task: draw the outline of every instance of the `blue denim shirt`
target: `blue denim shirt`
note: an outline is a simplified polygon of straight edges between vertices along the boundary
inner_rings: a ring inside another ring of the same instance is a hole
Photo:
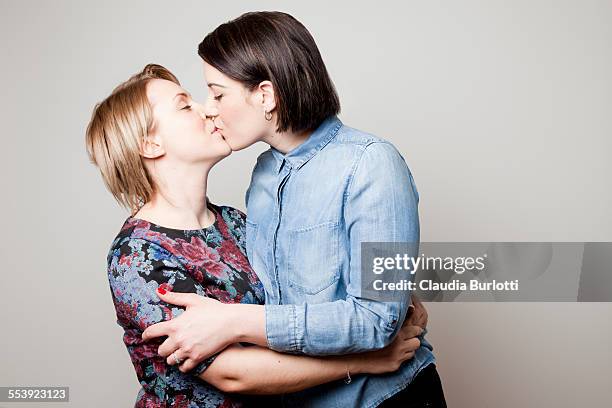
[[[266,291],[266,330],[269,347],[279,352],[314,355],[346,354],[382,348],[391,342],[403,323],[410,300],[409,291],[398,291],[394,302],[382,302],[361,297],[360,242],[419,242],[418,195],[412,176],[403,158],[394,146],[387,141],[346,126],[335,116],[322,123],[304,143],[285,155],[274,149],[269,149],[258,158],[246,196],[247,214],[247,255]],[[435,361],[431,345],[422,338],[422,344],[413,358],[402,365],[399,370],[391,374],[354,376],[350,384],[336,381],[283,397],[287,406],[328,407],[374,407],[407,386],[421,369]]]

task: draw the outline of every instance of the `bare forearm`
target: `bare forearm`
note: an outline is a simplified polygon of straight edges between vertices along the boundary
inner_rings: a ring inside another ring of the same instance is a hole
[[[225,392],[251,394],[274,394],[295,392],[328,382],[345,378],[348,370],[352,374],[363,372],[357,358],[346,356],[322,357],[321,358],[298,355],[283,354],[259,346],[245,347],[237,345],[232,345],[219,355],[207,370],[200,375],[201,379],[215,386]]]
[[[233,304],[228,306],[231,315],[226,319],[232,325],[229,329],[231,332],[231,343],[245,342],[257,345],[263,347],[268,347],[266,331],[266,318],[264,306],[260,305],[246,304]]]

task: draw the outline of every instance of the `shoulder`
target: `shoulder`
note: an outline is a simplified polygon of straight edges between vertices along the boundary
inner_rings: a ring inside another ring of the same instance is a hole
[[[344,125],[339,130],[336,136],[330,144],[333,150],[339,150],[348,151],[351,157],[359,159],[364,155],[373,157],[388,158],[389,156],[396,157],[402,157],[396,147],[390,142],[383,138],[367,132]]]
[[[363,148],[373,143],[390,143],[382,138],[365,131],[360,130],[343,124],[340,128],[334,140],[335,143],[342,144],[348,146],[352,146],[359,147]]]
[[[221,205],[217,205],[211,204],[216,211],[222,216],[223,220],[227,223],[229,222],[234,223],[238,222],[244,224],[246,218],[246,214],[240,210],[236,208],[229,206]]]
[[[336,144],[340,149],[351,150],[339,156],[351,157],[351,169],[349,177],[349,189],[360,188],[375,183],[379,188],[392,190],[397,183],[402,184],[409,181],[415,190],[412,174],[404,157],[401,153],[390,141],[366,132],[343,125],[338,134]]]
[[[344,167],[349,166],[354,173],[359,167],[376,167],[381,166],[385,168],[400,166],[406,166],[404,158],[397,148],[389,141],[373,134],[344,125],[339,130],[336,136],[324,151],[329,155],[333,155],[335,161],[342,162],[338,164]]]
[[[107,255],[107,261],[109,268],[123,255],[129,253],[134,243],[132,237],[132,233],[135,227],[134,219],[128,217],[125,221],[120,230],[113,240]]]
[[[126,220],[112,243],[107,256],[107,263],[109,268],[119,269],[145,267],[147,262],[158,261],[168,263],[174,260],[173,249],[175,245],[174,241],[165,234],[151,229],[151,224],[147,221],[131,218],[126,219]]]
[[[128,247],[132,244],[139,243],[139,245],[143,243],[150,245],[158,245],[160,246],[167,237],[166,234],[156,230],[153,223],[140,219],[128,217],[122,226],[119,232],[114,239],[111,245],[111,250]]]
[[[387,141],[382,138],[371,133],[348,126],[343,124],[338,131],[334,140],[336,143],[340,143],[349,145],[360,146],[366,146],[371,143],[378,142],[383,142]]]

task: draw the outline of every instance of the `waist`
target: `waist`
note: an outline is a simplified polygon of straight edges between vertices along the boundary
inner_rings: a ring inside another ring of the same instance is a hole
[[[308,407],[317,408],[348,407],[361,407],[365,408],[378,406],[381,402],[389,398],[405,388],[416,376],[422,369],[436,361],[430,345],[427,341],[416,352],[414,358],[406,362],[395,372],[382,375],[364,375],[354,376],[350,384],[346,384],[342,381],[337,381],[325,384],[296,393],[283,395],[282,399],[284,407]]]

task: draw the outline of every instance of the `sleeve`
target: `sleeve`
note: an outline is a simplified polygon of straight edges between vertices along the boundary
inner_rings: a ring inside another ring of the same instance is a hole
[[[412,257],[418,254],[419,229],[418,210],[418,195],[411,173],[403,158],[392,144],[384,142],[376,142],[367,146],[357,164],[348,188],[344,211],[346,233],[350,248],[350,267],[346,298],[329,303],[290,305],[266,305],[266,330],[269,347],[277,351],[321,355],[354,353],[383,348],[392,341],[404,321],[410,301],[410,292],[406,290],[393,293],[393,301],[385,302],[361,297],[361,242],[411,242]]]
[[[147,342],[142,341],[141,334],[148,326],[177,317],[183,312],[184,308],[166,303],[160,300],[156,293],[158,286],[176,292],[195,293],[205,296],[202,286],[191,277],[173,255],[158,244],[138,238],[129,238],[109,253],[108,278],[117,316],[117,321],[125,330],[124,340],[141,384],[149,384],[153,387],[162,378],[166,378],[169,369],[177,369],[173,366],[168,366],[164,358],[157,354],[157,349],[164,339],[157,339]],[[218,354],[215,354],[195,367],[191,373],[197,376],[207,368]]]

